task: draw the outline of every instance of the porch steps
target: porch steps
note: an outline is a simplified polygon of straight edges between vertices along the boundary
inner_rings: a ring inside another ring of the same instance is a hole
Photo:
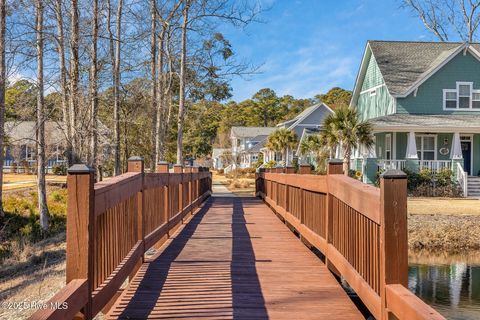
[[[480,197],[480,177],[474,176],[469,176],[467,182],[468,180],[468,186],[467,188],[469,197]]]

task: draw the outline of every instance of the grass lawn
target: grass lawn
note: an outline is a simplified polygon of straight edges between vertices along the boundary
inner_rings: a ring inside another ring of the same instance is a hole
[[[463,199],[441,198],[408,198],[408,211],[410,214],[429,215],[480,215],[480,200],[476,199]]]
[[[15,174],[7,173],[3,175],[4,183],[2,189],[6,191],[16,190],[24,188],[28,188],[36,186],[36,175],[22,174]],[[66,176],[48,175],[47,174],[46,179],[47,183],[66,183]]]

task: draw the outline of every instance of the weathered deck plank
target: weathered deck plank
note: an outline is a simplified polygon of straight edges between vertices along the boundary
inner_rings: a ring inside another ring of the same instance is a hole
[[[212,197],[184,228],[165,244],[162,251],[144,264],[121,297],[109,313],[106,319],[324,319],[363,319],[361,314],[322,262],[301,243],[261,200],[254,198]]]

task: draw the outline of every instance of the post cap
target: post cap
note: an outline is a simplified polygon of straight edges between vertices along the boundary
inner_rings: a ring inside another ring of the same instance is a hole
[[[183,167],[183,165],[179,164],[174,164],[173,167]]]
[[[327,162],[330,164],[343,164],[343,160],[341,159],[331,159]]]
[[[406,179],[407,177],[406,173],[402,172],[404,171],[393,169],[389,169],[380,175],[381,178],[386,179]]]
[[[160,161],[156,164],[161,165],[169,165],[169,162],[167,161]]]
[[[143,157],[137,156],[132,156],[126,161],[143,161],[144,159]]]
[[[76,174],[89,173],[94,172],[94,169],[84,164],[74,164],[67,170],[68,174]]]

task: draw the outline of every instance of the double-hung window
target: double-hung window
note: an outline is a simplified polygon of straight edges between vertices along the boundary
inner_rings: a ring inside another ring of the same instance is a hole
[[[444,110],[469,110],[480,109],[480,90],[473,89],[473,82],[456,82],[456,89],[443,89],[443,106]]]
[[[420,136],[416,136],[416,142],[418,159],[421,160],[435,160],[436,156],[435,154],[436,146],[436,136],[432,135],[422,135]]]

